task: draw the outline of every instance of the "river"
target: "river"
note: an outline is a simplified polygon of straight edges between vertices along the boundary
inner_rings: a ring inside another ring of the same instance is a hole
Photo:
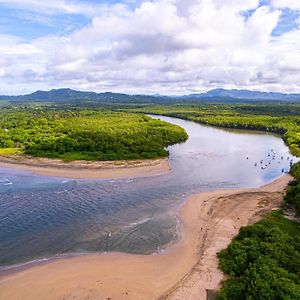
[[[181,205],[188,196],[194,193],[211,190],[245,187],[257,187],[270,182],[282,175],[282,169],[288,172],[292,156],[280,136],[262,132],[222,129],[201,125],[193,122],[162,116],[152,116],[183,127],[189,133],[189,139],[184,143],[168,147],[170,154],[169,160],[172,170],[168,175],[135,179],[131,178],[119,180],[74,180],[33,175],[28,172],[9,169],[0,169],[0,267],[5,268],[12,265],[63,255],[94,252],[120,251],[124,252],[150,254],[155,253],[177,238],[178,228],[178,220],[176,216]]]

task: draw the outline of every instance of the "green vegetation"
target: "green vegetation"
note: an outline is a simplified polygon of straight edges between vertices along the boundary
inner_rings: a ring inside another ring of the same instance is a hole
[[[151,130],[155,128],[156,134],[158,134],[158,121],[144,122],[137,121],[133,114],[129,114],[123,119],[126,113],[148,113],[159,114],[176,117],[214,126],[241,129],[262,130],[281,134],[294,155],[300,156],[300,104],[284,103],[255,103],[249,104],[202,103],[204,102],[170,105],[157,105],[133,103],[117,104],[92,104],[84,102],[75,105],[59,104],[49,104],[45,106],[35,103],[28,106],[15,106],[0,109],[0,148],[19,148],[23,152],[38,156],[60,157],[66,159],[102,159],[106,160],[115,159],[148,158],[166,156],[163,146],[186,140],[183,131],[171,125],[163,128],[169,130],[170,138],[169,142],[166,134],[158,139],[151,137]],[[15,124],[7,124],[7,126],[15,126],[12,132],[3,132],[5,125],[9,120]],[[101,141],[95,146],[94,134],[101,135]],[[107,143],[115,145],[110,148],[99,146]],[[85,140],[88,144],[91,139],[91,148],[83,146]],[[126,140],[131,140],[128,146],[128,141],[120,141],[120,136]],[[143,139],[148,139],[143,143],[145,150],[141,145]],[[132,129],[139,123],[138,129]],[[28,124],[24,126],[25,118]],[[118,115],[121,120],[116,120]],[[136,137],[132,132],[137,132]],[[124,130],[128,126],[129,131]],[[87,137],[91,132],[91,138]],[[84,108],[89,105],[90,109]],[[108,117],[113,117],[110,121]],[[85,121],[89,119],[89,124]],[[137,140],[135,144],[131,142]],[[109,138],[104,137],[106,134]]]
[[[290,173],[295,179],[295,180],[300,181],[300,162],[293,164],[291,168]]]
[[[0,155],[7,155],[16,154],[20,154],[23,152],[18,148],[0,148]]]
[[[238,236],[233,240],[229,246],[218,254],[219,260],[219,266],[222,271],[228,275],[228,278],[219,292],[217,296],[217,300],[269,300],[277,299],[288,300],[300,299],[300,227],[299,223],[284,218],[281,211],[275,211],[266,216],[259,222],[253,225],[241,228]],[[295,207],[297,216],[300,216],[300,161],[292,166],[290,173],[296,179],[290,182],[284,199],[285,204]]]
[[[299,180],[295,180],[291,182],[290,181],[289,186],[287,192],[284,198],[284,200],[286,204],[290,204],[294,207],[295,207],[297,215],[300,216],[300,184]]]
[[[300,228],[299,224],[284,218],[281,212],[272,212],[261,221],[253,225],[242,228],[239,234],[226,249],[219,253],[220,269],[228,275],[228,279],[217,296],[217,300],[271,300],[276,299],[289,300],[300,299]],[[295,104],[222,104],[209,104],[166,106],[157,106],[136,108],[135,111],[166,115],[176,117],[214,126],[238,129],[247,129],[267,131],[282,134],[284,140],[294,155],[300,156],[300,106]],[[291,173],[296,179],[289,186],[285,198],[285,203],[292,204],[300,216],[300,162],[292,166]]]
[[[23,107],[4,107],[0,109],[0,154],[28,153],[35,156],[61,158],[67,160],[83,159],[92,160],[106,160],[152,158],[167,156],[164,147],[187,140],[187,133],[177,126],[149,118],[141,113],[160,114],[220,127],[269,131],[281,134],[294,155],[300,156],[300,104],[265,103],[241,104],[204,103],[168,105],[128,104],[115,106],[110,104],[100,107],[93,103],[90,109],[83,108],[87,104],[78,104],[72,108],[67,105],[40,107],[38,103],[29,108]],[[226,249],[219,252],[220,268],[229,276],[217,297],[220,300],[255,300],[282,299],[287,300],[300,299],[300,225],[284,218],[280,211],[269,213],[261,222],[242,228],[239,234]],[[284,198],[286,203],[294,206],[300,216],[300,162],[292,166],[291,173],[295,179],[289,186]]]
[[[134,109],[134,111],[166,115],[189,120],[204,124],[228,128],[241,129],[262,130],[282,134],[284,140],[294,155],[300,156],[300,105],[298,104],[239,104],[223,104],[218,103],[214,104],[207,104],[167,106],[150,106]]]
[[[298,223],[289,220],[283,217],[281,212],[277,211],[269,214],[261,221],[253,225],[241,228],[239,234],[231,243],[227,249],[221,251],[218,255],[220,260],[219,264],[222,271],[228,275],[228,279],[223,287],[217,295],[217,300],[266,300],[283,299],[287,300],[300,299],[300,227]]]
[[[41,157],[60,158],[66,160],[76,160],[80,159],[89,160],[145,159],[150,158],[164,157],[168,155],[164,147],[187,140],[187,133],[180,127],[139,114],[135,114],[124,112],[115,112],[108,110],[96,110],[78,109],[64,110],[49,108],[20,108],[6,108],[0,109],[0,154],[23,153]]]
[[[300,104],[265,103],[261,104],[241,104],[201,103],[185,105],[159,105],[127,104],[101,108],[94,103],[89,110],[78,104],[72,108],[68,105],[41,107],[37,104],[28,108],[24,107],[4,107],[0,109],[0,154],[28,153],[35,156],[61,158],[67,160],[83,159],[90,160],[106,160],[152,158],[167,156],[166,146],[187,140],[187,133],[180,127],[147,117],[141,113],[161,114],[215,126],[238,129],[262,130],[281,134],[294,155],[300,156]],[[229,277],[216,297],[220,300],[266,300],[280,299],[285,300],[300,299],[300,225],[285,218],[280,211],[271,213],[258,223],[242,228],[239,234],[226,249],[219,252],[220,267]],[[289,186],[284,199],[286,204],[295,206],[298,215],[300,215],[300,162],[292,166],[291,173],[295,179]]]
[[[296,214],[300,217],[300,161],[292,166],[290,173],[295,179],[295,180],[290,182],[286,194],[284,198],[285,203],[288,205],[292,205],[296,210]]]

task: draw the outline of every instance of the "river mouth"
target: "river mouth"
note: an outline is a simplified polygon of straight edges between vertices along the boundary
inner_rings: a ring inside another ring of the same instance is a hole
[[[292,156],[283,141],[277,135],[257,132],[219,129],[169,117],[154,116],[185,128],[189,135],[187,142],[169,147],[170,156],[169,161],[173,171],[169,174],[145,178],[114,180],[76,180],[36,176],[23,172],[7,169],[0,169],[0,266],[4,267],[42,258],[66,254],[116,251],[129,253],[150,254],[156,253],[178,238],[178,220],[176,216],[181,205],[188,196],[194,193],[211,190],[250,187],[257,187],[270,182],[282,175],[282,170],[288,171]],[[277,154],[270,156],[271,151]]]

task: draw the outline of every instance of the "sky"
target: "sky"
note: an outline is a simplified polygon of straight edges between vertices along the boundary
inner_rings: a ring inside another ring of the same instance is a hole
[[[111,91],[132,94],[156,94],[177,95],[204,92],[213,88],[244,89],[293,93],[300,93],[300,0],[167,0],[139,1],[129,0],[0,0],[0,94],[13,95],[29,93],[38,90],[47,90],[55,88],[69,88],[101,92]]]

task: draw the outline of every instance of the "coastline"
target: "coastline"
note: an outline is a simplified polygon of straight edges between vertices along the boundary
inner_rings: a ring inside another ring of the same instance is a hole
[[[218,289],[223,278],[223,274],[218,269],[217,252],[226,247],[238,232],[240,227],[257,221],[266,212],[278,207],[282,200],[283,190],[291,179],[290,175],[285,175],[265,186],[251,189],[222,190],[197,194],[189,198],[183,206],[180,213],[181,231],[180,240],[162,252],[156,255],[136,255],[120,253],[94,254],[56,259],[14,270],[9,273],[0,274],[0,299],[7,300],[20,299],[29,300],[42,299],[117,299],[206,299],[208,291]]]
[[[38,158],[21,155],[0,155],[0,168],[11,168],[30,172],[36,175],[68,178],[75,179],[119,179],[133,177],[144,177],[164,175],[171,171],[168,158],[139,160],[102,161],[77,161],[65,162],[58,159]]]

